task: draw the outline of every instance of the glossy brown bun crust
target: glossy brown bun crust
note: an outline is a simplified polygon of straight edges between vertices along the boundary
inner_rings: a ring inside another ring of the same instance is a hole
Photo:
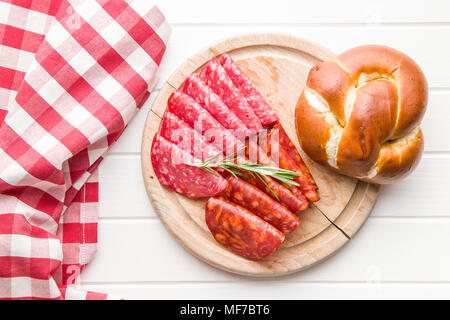
[[[304,151],[315,161],[346,175],[358,178],[368,182],[382,184],[391,183],[406,176],[413,171],[419,162],[423,151],[423,137],[420,125],[426,109],[428,97],[427,81],[419,66],[407,55],[389,47],[373,45],[352,48],[339,56],[336,61],[328,61],[317,64],[310,71],[306,86],[297,104],[295,118],[298,137]]]

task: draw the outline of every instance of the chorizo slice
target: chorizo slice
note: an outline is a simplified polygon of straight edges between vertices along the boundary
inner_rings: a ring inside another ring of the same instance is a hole
[[[258,188],[272,198],[278,201],[292,212],[297,213],[307,209],[309,205],[308,201],[301,191],[295,186],[289,186],[290,190],[286,187],[272,178],[267,176],[261,176],[262,180],[254,176],[252,176],[244,171],[240,172],[246,176],[241,178]],[[256,162],[271,166],[277,166],[259,149],[258,145],[252,142],[246,141],[247,148],[245,151],[245,159],[241,157],[237,159],[237,163],[256,163],[255,159],[249,160],[249,154],[255,154],[258,156],[253,155],[253,158],[258,158]]]
[[[314,186],[309,181],[307,176],[297,165],[282,146],[281,146],[277,137],[279,134],[279,129],[275,129],[268,132],[267,147],[267,152],[273,160],[277,153],[279,165],[280,168],[288,170],[295,172],[300,175],[293,180],[298,183],[300,187],[292,186],[294,194],[299,194],[295,189],[299,189],[307,199],[311,202],[315,202],[320,199],[318,194]]]
[[[273,126],[273,130],[279,129],[279,142],[281,147],[286,150],[289,155],[294,161],[307,178],[309,182],[313,185],[316,190],[318,190],[317,185],[309,170],[295,146],[294,144],[287,134],[279,121],[277,121]]]
[[[252,213],[246,209],[221,197],[212,197],[207,201],[205,211],[205,217],[206,223],[214,238],[220,243],[235,253],[250,259],[262,259],[276,251],[284,240],[285,236],[282,232]]]
[[[246,99],[248,103],[253,109],[255,113],[259,119],[262,125],[267,125],[279,120],[276,113],[268,103],[256,87],[245,74],[238,66],[228,54],[223,54],[220,60],[220,63],[223,67],[231,79],[235,86],[239,88]]]
[[[259,132],[262,128],[261,122],[255,114],[252,108],[240,91],[234,84],[224,69],[217,60],[218,59],[213,58],[205,65],[199,75],[202,80],[214,91],[241,120],[247,127],[255,133]]]
[[[247,209],[275,227],[279,230],[286,234],[296,229],[299,225],[301,221],[300,219],[285,207],[254,186],[240,179],[231,176],[227,178],[228,185],[223,194],[227,198],[233,202],[238,204]]]
[[[253,177],[247,174],[243,179],[265,193],[272,198],[278,201],[293,213],[298,213],[308,208],[309,204],[308,200],[305,198],[301,192],[296,195],[290,190],[275,180],[269,177],[262,177],[263,181],[256,177]]]
[[[196,100],[200,104],[221,124],[226,128],[232,131],[235,135],[245,137],[253,133],[223,101],[213,90],[202,81],[196,73],[192,73],[186,80],[183,87],[183,92],[187,94]]]
[[[260,146],[252,141],[247,141],[246,156],[251,162],[255,162],[256,158],[258,163],[269,166],[280,167],[287,170],[296,171],[291,167],[281,167],[281,162],[278,158],[276,159],[278,163],[276,163],[272,157],[271,152],[270,133],[271,132],[267,133],[267,138],[263,138],[264,133],[259,134],[260,142]],[[300,188],[294,185],[289,185],[288,187],[293,195],[296,197],[301,204],[300,208],[291,211],[296,213],[300,211],[305,210],[308,206],[308,200]],[[284,189],[276,188],[276,189],[281,191],[283,196],[285,195]],[[270,181],[266,181],[268,179],[263,179],[267,182],[265,183],[275,182],[275,180]],[[269,190],[270,194],[266,192],[270,197],[274,194]],[[293,204],[290,200],[289,205]],[[280,160],[283,157],[279,156]],[[267,190],[267,185],[264,189]],[[264,141],[267,143],[262,143]]]
[[[174,191],[184,195],[190,198],[208,197],[220,194],[224,191],[227,185],[227,181],[220,175],[214,175],[200,168],[186,165],[185,163],[193,163],[201,161],[161,136],[157,133],[154,137],[151,149],[151,160],[154,171],[160,183],[166,187]]]

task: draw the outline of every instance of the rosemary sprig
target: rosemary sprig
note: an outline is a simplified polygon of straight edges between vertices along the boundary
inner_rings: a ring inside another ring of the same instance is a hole
[[[279,201],[277,196],[263,178],[263,176],[267,177],[271,177],[279,181],[290,189],[290,185],[298,186],[299,184],[293,180],[300,175],[298,173],[276,167],[252,163],[237,163],[237,160],[241,158],[235,156],[247,147],[245,147],[228,156],[217,162],[211,162],[218,158],[217,157],[221,155],[221,152],[210,158],[200,163],[184,163],[187,165],[201,168],[202,169],[217,176],[219,175],[211,168],[220,168],[228,172],[236,178],[241,177],[248,178],[242,171],[248,172],[251,176],[259,179],[267,186]]]

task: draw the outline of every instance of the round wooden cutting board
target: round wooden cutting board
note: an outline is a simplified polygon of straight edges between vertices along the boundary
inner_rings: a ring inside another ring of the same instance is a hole
[[[234,273],[255,276],[271,276],[287,274],[302,270],[325,259],[335,252],[351,239],[368,217],[378,195],[378,186],[373,185],[334,173],[313,162],[301,151],[295,131],[294,116],[295,105],[304,87],[309,70],[315,64],[321,61],[335,58],[334,53],[314,43],[292,36],[276,34],[251,34],[228,39],[202,51],[190,58],[168,79],[149,112],[143,134],[142,147],[142,168],[145,185],[152,204],[164,225],[183,246],[195,256],[216,267]],[[180,88],[187,76],[198,70],[210,59],[225,52],[229,53],[239,66],[260,90],[270,104],[276,111],[284,128],[299,150],[318,184],[321,200],[299,215],[302,220],[301,225],[287,237],[281,248],[272,255],[260,261],[249,260],[234,254],[215,241],[205,224],[204,213],[206,199],[190,199],[171,191],[160,185],[154,173],[150,158],[151,145],[154,135],[159,129],[161,119],[165,111],[169,95],[176,89]]]

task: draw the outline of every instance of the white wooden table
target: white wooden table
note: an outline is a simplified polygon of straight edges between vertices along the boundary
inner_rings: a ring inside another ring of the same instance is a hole
[[[210,43],[239,33],[265,31],[282,32],[306,38],[324,45],[338,53],[357,45],[374,43],[392,46],[412,56],[423,68],[430,86],[430,100],[424,123],[426,151],[419,167],[408,179],[391,186],[383,187],[372,215],[354,239],[333,257],[312,269],[287,277],[265,280],[257,280],[233,275],[215,269],[191,256],[166,231],[156,216],[148,200],[142,183],[139,152],[144,122],[151,103],[158,93],[158,87],[100,167],[100,201],[99,246],[97,256],[82,274],[79,286],[93,290],[115,293],[125,298],[168,299],[229,299],[390,298],[450,298],[450,0],[368,1],[354,0],[348,1],[236,0],[220,1],[216,0],[192,1],[161,0],[156,2],[173,26],[173,33],[164,59],[159,71],[160,83],[168,77],[182,61]]]

